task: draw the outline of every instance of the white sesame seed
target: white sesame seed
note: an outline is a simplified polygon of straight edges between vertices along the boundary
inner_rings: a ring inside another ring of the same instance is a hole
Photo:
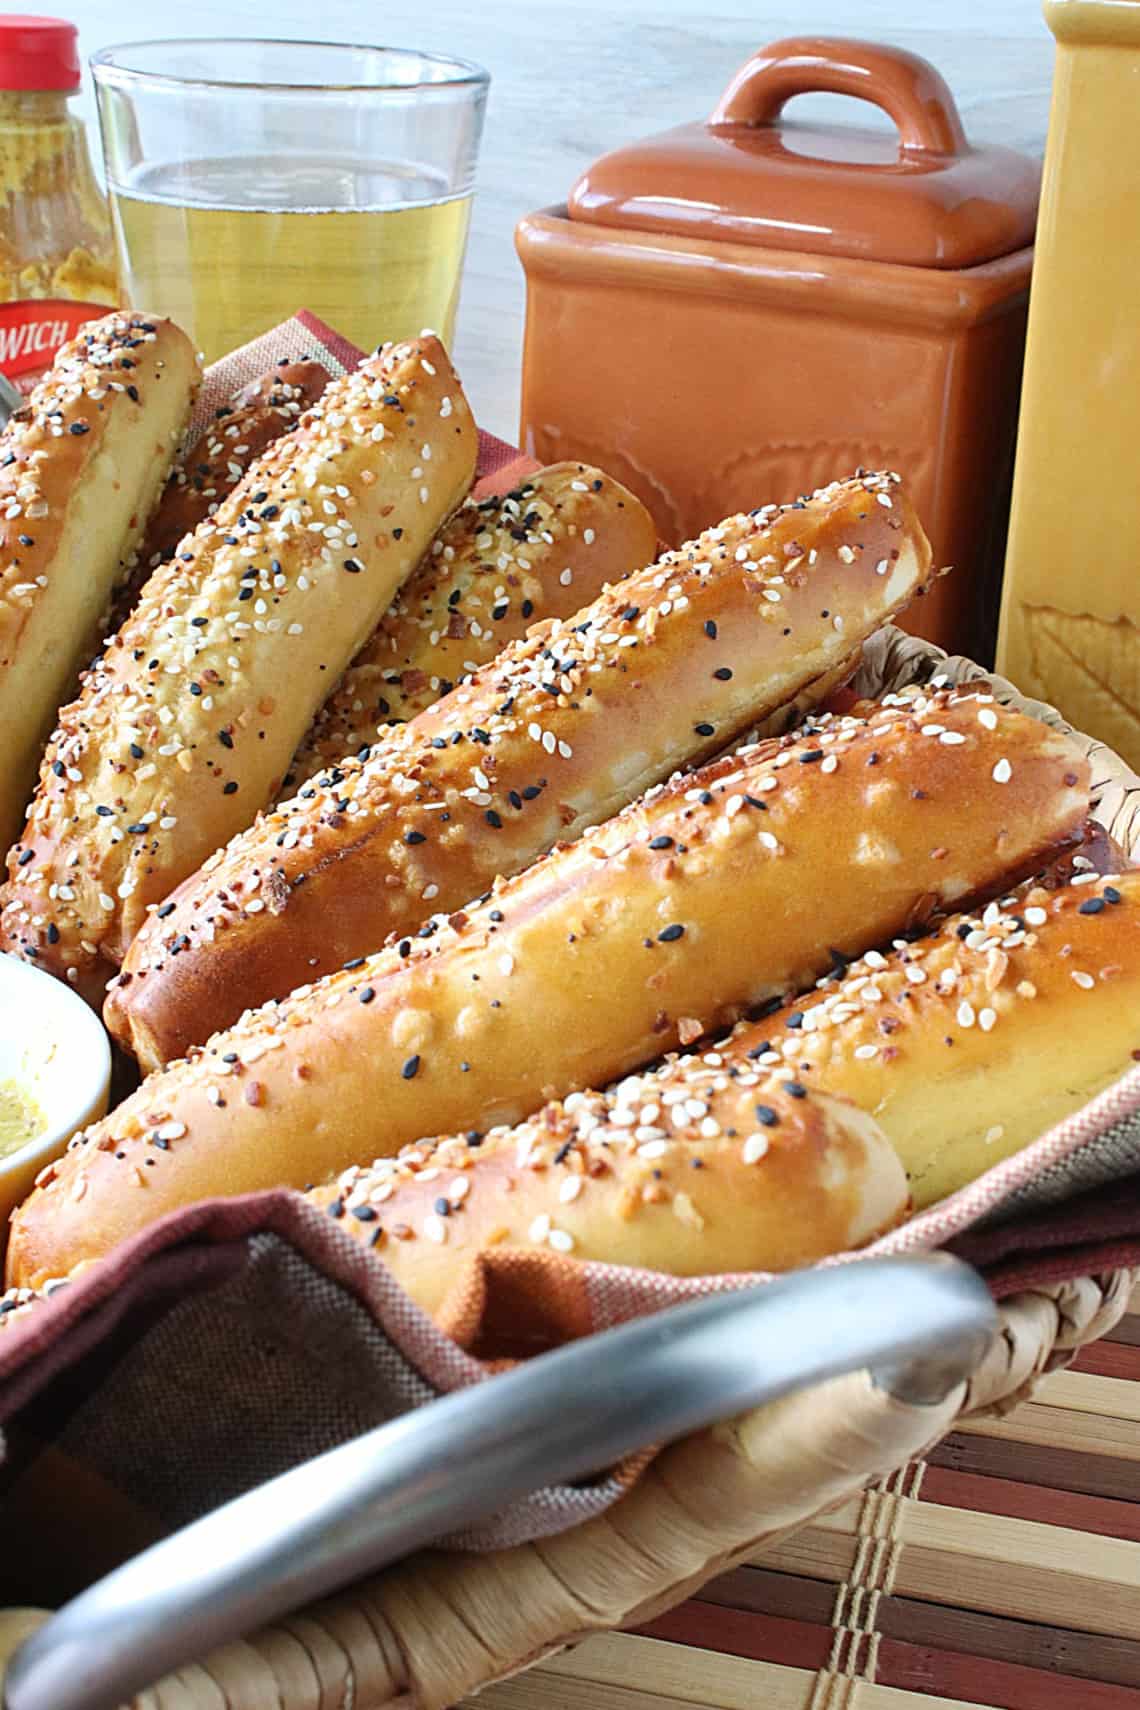
[[[649,1159],[656,1158],[664,1155],[668,1148],[668,1144],[664,1139],[645,1142],[638,1146],[638,1156]]]
[[[156,1138],[169,1141],[183,1138],[187,1132],[187,1128],[184,1123],[177,1121],[172,1121],[164,1124],[155,1130]]]
[[[940,735],[939,740],[942,745],[951,746],[961,745],[965,743],[966,739],[965,735],[960,732],[952,730],[945,730]]]
[[[586,545],[592,545],[596,538],[595,529],[587,527],[583,532],[583,540]]]
[[[557,747],[557,740],[553,732],[547,731],[542,734],[542,746],[547,753],[553,755]]]
[[[869,1043],[865,1043],[856,1047],[853,1054],[857,1060],[868,1060],[877,1056],[878,1052],[878,1048],[875,1044]]]
[[[844,544],[838,548],[838,555],[842,562],[849,564],[853,563],[855,559],[855,554],[852,548],[848,545]]]
[[[1027,925],[1035,927],[1046,924],[1048,918],[1047,911],[1039,906],[1033,905],[1026,908],[1023,915]]]
[[[548,1213],[540,1213],[531,1223],[528,1229],[528,1239],[533,1243],[540,1244],[545,1242],[551,1233],[551,1219]]]
[[[1074,969],[1071,973],[1071,977],[1074,983],[1079,987],[1086,990],[1092,989],[1095,984],[1094,977],[1086,972]]]
[[[548,1238],[548,1243],[550,1247],[559,1252],[568,1253],[574,1249],[574,1239],[569,1232],[559,1229],[552,1229]]]
[[[1008,758],[1003,757],[993,766],[992,777],[995,782],[1003,784],[1009,781],[1012,776],[1012,768]]]
[[[441,1245],[447,1241],[447,1226],[444,1219],[437,1214],[431,1213],[424,1219],[423,1234],[433,1243]]]
[[[463,1176],[459,1176],[452,1181],[448,1189],[448,1196],[453,1205],[461,1203],[467,1196],[470,1190],[470,1178]]]
[[[978,1015],[978,1025],[983,1032],[989,1032],[995,1025],[997,1018],[995,1010],[989,1006],[981,1010]]]
[[[743,1163],[750,1165],[759,1162],[769,1151],[769,1140],[766,1134],[758,1132],[749,1136],[744,1143],[742,1150]]]
[[[561,572],[559,577],[559,581],[562,586],[568,586],[572,583],[573,577],[572,569],[568,567]]]
[[[781,847],[778,839],[774,834],[767,831],[762,831],[758,833],[758,841],[766,848],[774,852],[779,852]]]
[[[989,707],[981,707],[977,713],[978,722],[985,728],[991,730],[996,728],[998,721],[996,713]]]
[[[574,1201],[581,1191],[583,1178],[576,1175],[571,1175],[561,1182],[558,1194],[559,1201],[564,1204]]]
[[[820,764],[820,769],[822,773],[829,774],[836,771],[839,764],[838,757],[833,754],[827,754]]]
[[[962,1001],[959,1005],[957,1011],[957,1023],[966,1030],[974,1025],[976,1020],[974,1008],[968,1001]]]
[[[513,972],[515,964],[513,956],[509,952],[499,956],[497,965],[500,973],[504,976],[508,976]]]

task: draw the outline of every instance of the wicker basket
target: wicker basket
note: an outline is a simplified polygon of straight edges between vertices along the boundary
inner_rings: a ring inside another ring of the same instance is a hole
[[[703,1583],[926,1450],[968,1413],[1007,1410],[1031,1392],[1038,1375],[1068,1363],[1079,1348],[1110,1330],[1127,1309],[1133,1274],[1119,1270],[1013,1296],[1000,1306],[1001,1331],[971,1379],[934,1404],[914,1405],[877,1388],[865,1374],[839,1379],[675,1444],[657,1457],[637,1484],[613,1508],[561,1536],[488,1554],[430,1551],[180,1671],[135,1701],[136,1710],[408,1710],[438,1710],[590,1633],[642,1623],[683,1599]],[[940,673],[962,682],[990,676],[999,696],[1066,730],[1055,710],[1024,698],[968,660],[950,659],[923,641],[888,628],[869,644],[855,684],[860,694],[879,695]],[[1140,859],[1140,781],[1103,745],[1088,741],[1099,820],[1119,843]],[[14,1612],[0,1643],[9,1652],[39,1616]]]

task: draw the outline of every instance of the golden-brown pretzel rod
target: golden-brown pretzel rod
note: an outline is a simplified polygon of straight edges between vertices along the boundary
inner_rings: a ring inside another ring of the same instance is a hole
[[[511,1122],[578,1087],[600,1086],[762,1003],[809,986],[839,952],[852,957],[945,909],[1041,867],[1055,849],[1077,835],[1087,808],[1088,766],[1073,742],[1033,719],[961,692],[891,696],[865,719],[820,719],[800,735],[750,747],[650,792],[643,801],[470,904],[279,1002],[268,1004],[160,1074],[77,1141],[15,1217],[9,1253],[10,1281],[31,1286],[72,1269],[173,1208],[212,1195],[312,1183],[420,1137]]]
[[[466,492],[474,466],[477,435],[456,377],[439,342],[428,338],[387,348],[328,389],[296,430],[273,444],[219,508],[148,581],[135,611],[85,677],[78,698],[63,711],[41,768],[39,788],[23,836],[11,853],[0,927],[0,944],[97,995],[148,911],[269,800],[328,684],[338,677],[446,516]]]
[[[457,689],[404,725],[394,726],[365,752],[330,768],[232,842],[153,913],[131,948],[104,1012],[110,1028],[149,1068],[178,1055],[252,1006],[378,948],[390,934],[416,928],[428,913],[455,910],[562,839],[574,839],[680,767],[706,757],[844,662],[860,641],[925,584],[930,548],[901,486],[890,476],[872,475],[835,485],[799,504],[736,517],[607,590],[570,620],[551,620],[511,646]]]
[[[386,724],[406,721],[433,704],[536,622],[571,616],[612,583],[654,559],[657,528],[643,504],[628,489],[590,465],[565,461],[537,471],[508,493],[478,500],[471,497],[446,523],[315,721],[291,766],[282,794],[376,739]]]
[[[131,572],[143,530],[183,434],[199,375],[191,343],[173,323],[141,313],[113,313],[89,324],[58,352],[51,368],[0,434],[0,727],[4,771],[0,784],[0,837],[4,850],[16,836],[59,705],[73,693],[79,670],[95,651],[113,592]]]

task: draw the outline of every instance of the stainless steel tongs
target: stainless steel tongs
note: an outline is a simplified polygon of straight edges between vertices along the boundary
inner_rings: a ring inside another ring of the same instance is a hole
[[[491,1517],[510,1502],[543,1486],[582,1479],[651,1444],[662,1444],[825,1379],[868,1367],[879,1385],[915,1404],[939,1402],[972,1371],[997,1320],[989,1295],[977,1274],[951,1258],[928,1256],[861,1263],[801,1273],[756,1290],[704,1299],[583,1340],[405,1415],[274,1479],[153,1546],[77,1597],[21,1646],[8,1667],[3,1710],[112,1710],[168,1672],[450,1534]]]

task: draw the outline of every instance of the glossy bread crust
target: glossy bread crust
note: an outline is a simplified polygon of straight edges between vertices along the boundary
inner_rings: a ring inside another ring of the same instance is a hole
[[[59,704],[73,692],[79,671],[97,646],[114,590],[131,574],[141,534],[181,441],[199,375],[191,343],[173,323],[141,313],[119,312],[90,323],[58,352],[50,370],[0,434],[0,726],[4,759],[0,783],[0,836],[5,848],[16,837]]]
[[[501,876],[517,873],[560,840],[574,840],[681,767],[719,750],[762,715],[777,709],[846,660],[863,639],[922,588],[930,572],[930,547],[896,478],[874,474],[827,488],[806,501],[733,518],[608,590],[573,618],[542,623],[442,700],[381,738],[370,750],[323,773],[208,862],[142,929],[104,1012],[111,1031],[149,1068],[175,1057],[253,1006],[379,948],[391,934],[416,929],[429,913],[459,909]]]
[[[492,890],[485,900],[432,919],[419,931],[256,1013],[160,1074],[78,1140],[16,1215],[9,1252],[10,1281],[27,1285],[67,1272],[179,1204],[276,1185],[306,1186],[421,1137],[513,1122],[573,1089],[600,1086],[738,1018],[750,1008],[808,988],[839,953],[851,958],[976,895],[989,894],[1042,867],[1057,848],[1078,836],[1087,810],[1088,766],[1074,743],[1035,720],[961,691],[893,695],[863,718],[824,717],[796,736],[749,747],[651,791],[643,801]]]
[[[1140,1061],[1140,871],[1101,876],[1091,872],[1054,891],[1033,883],[973,914],[952,916],[935,935],[857,960],[816,995],[734,1041],[753,1050],[766,1044],[758,1065],[792,1074],[806,1085],[854,1100],[877,1119],[902,1159],[919,1209],[949,1194],[1034,1140]]]
[[[85,678],[78,698],[62,711],[41,769],[39,787],[23,837],[12,852],[0,928],[0,945],[73,982],[94,999],[152,906],[249,821],[271,797],[316,707],[372,628],[444,519],[466,493],[474,467],[478,436],[457,380],[439,341],[428,338],[388,348],[330,387],[295,432],[273,444],[219,509],[147,583],[137,607]]]
[[[654,560],[657,530],[645,506],[621,484],[589,465],[565,461],[538,471],[506,494],[478,500],[471,497],[446,523],[313,724],[290,769],[284,788],[299,787],[315,774],[383,735],[383,725],[407,721],[433,704],[536,622],[571,616],[613,582]]]
[[[173,555],[178,543],[215,512],[267,448],[297,425],[303,413],[315,403],[329,383],[329,372],[317,361],[281,362],[260,378],[240,389],[229,403],[218,407],[208,426],[178,459],[148,526],[138,556],[146,576]]]
[[[574,1093],[514,1128],[421,1142],[366,1168],[352,1168],[308,1197],[381,1258],[411,1297],[429,1313],[440,1313],[459,1277],[464,1259],[496,1246],[535,1248],[684,1276],[749,1271],[784,1271],[863,1244],[903,1218],[909,1201],[905,1177],[896,1155],[872,1120],[852,1106],[821,1093],[808,1095],[785,1077],[762,1072],[731,1042],[627,1079],[609,1092]]]

